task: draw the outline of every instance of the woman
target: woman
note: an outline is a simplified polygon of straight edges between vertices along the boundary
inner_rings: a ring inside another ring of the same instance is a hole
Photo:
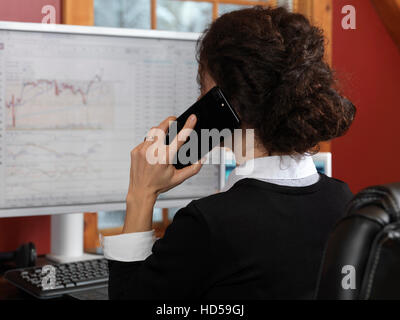
[[[290,13],[284,8],[273,9],[256,7],[228,13],[213,22],[198,44],[199,79],[202,96],[215,85],[219,85],[241,118],[242,128],[254,128],[256,140],[252,162],[254,169],[249,175],[241,176],[235,171],[231,174],[225,191],[193,202],[178,212],[163,238],[154,243],[152,228],[152,212],[157,196],[200,171],[201,162],[178,171],[170,164],[149,164],[146,160],[146,151],[155,142],[147,140],[133,150],[131,156],[130,186],[126,200],[127,206],[126,217],[122,235],[105,238],[103,243],[110,270],[109,292],[110,298],[156,299],[193,298],[216,299],[238,298],[251,299],[298,299],[311,298],[315,289],[323,250],[329,234],[335,223],[345,213],[345,206],[352,196],[348,186],[343,182],[318,174],[309,153],[314,152],[319,142],[329,140],[344,134],[354,119],[355,110],[351,103],[335,91],[332,71],[324,61],[324,38],[321,30],[312,26],[304,16]],[[189,129],[194,127],[196,120],[194,116],[184,126]],[[167,131],[169,118],[160,124],[158,129]]]

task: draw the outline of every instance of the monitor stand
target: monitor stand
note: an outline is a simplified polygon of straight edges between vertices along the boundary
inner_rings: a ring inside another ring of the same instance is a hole
[[[71,262],[98,259],[102,258],[102,255],[87,254],[83,252],[84,232],[84,220],[83,213],[75,213],[71,214],[51,215],[51,253],[45,256],[47,259],[59,263],[67,263]]]

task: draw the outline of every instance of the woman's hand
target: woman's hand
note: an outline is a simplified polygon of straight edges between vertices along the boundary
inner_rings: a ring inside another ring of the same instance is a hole
[[[186,122],[184,127],[167,147],[164,143],[165,135],[169,127],[169,122],[177,119],[173,117],[167,118],[157,127],[151,129],[147,137],[154,137],[154,139],[147,139],[131,151],[131,158],[130,181],[129,188],[126,200],[127,204],[127,209],[123,233],[131,232],[150,231],[152,228],[152,219],[153,209],[156,199],[159,194],[167,191],[181,183],[192,176],[198,173],[202,166],[202,161],[182,169],[178,170],[173,166],[172,161],[181,146],[185,143],[186,139],[190,134],[196,123],[196,118],[193,114]],[[157,162],[153,163],[156,157]]]

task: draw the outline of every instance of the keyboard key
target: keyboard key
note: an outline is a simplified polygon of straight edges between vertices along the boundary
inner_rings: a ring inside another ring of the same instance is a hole
[[[61,289],[65,288],[65,286],[61,284],[57,284],[59,285],[56,285],[54,289],[57,290],[57,289]]]

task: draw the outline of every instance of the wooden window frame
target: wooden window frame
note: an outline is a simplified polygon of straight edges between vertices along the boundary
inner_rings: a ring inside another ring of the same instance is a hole
[[[372,3],[376,11],[380,17],[387,30],[396,44],[400,50],[400,23],[399,25],[400,17],[400,0],[371,0]]]

